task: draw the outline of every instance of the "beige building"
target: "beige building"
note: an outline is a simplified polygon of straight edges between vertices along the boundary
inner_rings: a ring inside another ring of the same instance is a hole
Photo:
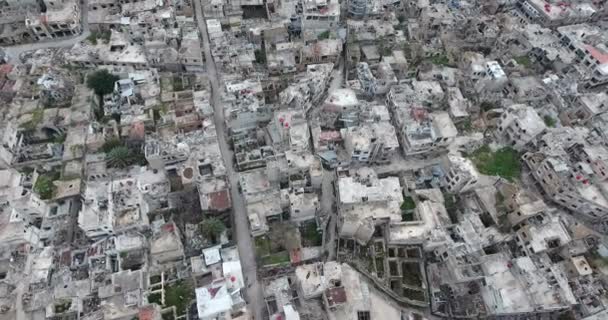
[[[449,192],[456,193],[472,190],[477,184],[479,179],[479,174],[471,160],[455,154],[450,154],[443,157],[442,162],[442,168],[445,172],[444,181],[444,185]]]
[[[533,108],[526,105],[518,104],[509,107],[505,110],[498,122],[498,135],[504,137],[510,145],[511,145],[516,149],[521,150],[529,143],[546,129],[546,126],[543,120]]]
[[[337,184],[339,220],[338,223],[338,230],[340,237],[348,239],[353,239],[362,244],[367,243],[371,238],[374,232],[376,222],[382,221],[397,222],[401,222],[401,211],[400,206],[403,201],[402,189],[398,177],[390,177],[379,179],[374,171],[369,168],[361,168],[350,176],[344,176],[339,178]]]
[[[603,147],[595,146],[586,146],[582,144],[574,144],[566,149],[566,154],[554,156],[539,152],[531,152],[524,154],[523,159],[531,170],[533,176],[549,198],[558,204],[570,210],[578,216],[592,224],[600,230],[605,230],[608,223],[608,200],[606,191],[608,187],[606,180],[606,162],[608,154]]]
[[[72,36],[80,34],[82,30],[81,21],[81,9],[79,1],[75,0],[57,0],[51,1],[45,0],[41,2],[42,12],[38,13],[30,12],[25,19],[26,26],[32,31],[35,40],[45,40],[68,36]]]

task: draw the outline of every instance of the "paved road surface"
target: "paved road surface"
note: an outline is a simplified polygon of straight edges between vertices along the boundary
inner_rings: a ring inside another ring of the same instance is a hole
[[[225,131],[224,110],[221,99],[222,86],[220,86],[219,79],[210,49],[209,39],[200,1],[199,0],[194,1],[196,18],[202,35],[204,52],[206,61],[206,67],[212,90],[212,101],[214,109],[214,117],[220,149],[223,156],[231,189],[231,194],[233,205],[234,223],[235,233],[240,257],[244,275],[252,286],[247,289],[247,300],[249,304],[250,311],[255,317],[255,319],[263,319],[265,304],[263,296],[262,287],[257,278],[257,270],[255,256],[255,251],[250,233],[247,215],[242,195],[238,191],[238,173],[234,172],[233,161],[233,153],[228,147]]]
[[[336,210],[334,210],[334,205],[336,200],[334,192],[334,184],[336,175],[334,170],[323,170],[322,190],[321,201],[321,210],[326,214],[326,218],[330,219],[325,227],[324,234],[325,243],[324,244],[324,249],[328,251],[327,261],[331,261],[336,260],[336,242],[337,240],[336,227],[338,216]]]
[[[9,63],[16,63],[19,61],[19,57],[22,53],[35,50],[51,48],[66,48],[71,47],[75,44],[84,40],[90,35],[87,10],[88,6],[88,0],[84,0],[81,8],[82,20],[82,32],[79,36],[73,37],[68,37],[46,41],[7,47],[3,49],[7,55],[7,59]]]

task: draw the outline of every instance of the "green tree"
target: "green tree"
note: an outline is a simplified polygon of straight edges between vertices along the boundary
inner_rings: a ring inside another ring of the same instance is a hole
[[[100,150],[105,153],[107,166],[113,168],[126,168],[126,167],[138,164],[142,166],[148,165],[142,149],[130,146],[117,137],[112,137],[105,141]]]
[[[405,198],[404,196],[404,201],[401,205],[400,207],[402,211],[406,211],[413,210],[417,207],[416,206],[415,202],[412,197],[408,196],[406,196]]]
[[[482,111],[486,112],[495,108],[494,104],[488,101],[483,101],[482,103],[481,101],[480,107]]]
[[[110,150],[106,155],[106,160],[108,167],[115,168],[125,168],[135,163],[136,161],[136,157],[132,151],[126,146],[119,146]]]
[[[117,147],[124,146],[123,142],[117,137],[112,137],[105,141],[101,149],[104,153],[109,153],[113,149]]]
[[[97,32],[92,32],[86,39],[94,45],[97,45],[98,41],[97,43]]]
[[[201,222],[199,226],[202,234],[206,237],[210,239],[215,243],[217,238],[226,228],[223,222],[216,218],[209,218]]]
[[[111,93],[114,89],[114,83],[120,79],[116,76],[104,69],[93,72],[88,75],[87,82],[87,87],[93,90],[100,97],[106,94]]]
[[[318,40],[322,40],[327,39],[330,37],[330,33],[329,31],[325,31],[321,33],[318,36]]]
[[[54,195],[56,188],[53,182],[59,178],[59,173],[54,171],[39,175],[35,183],[33,188],[35,192],[39,195],[42,200],[46,200],[51,199]]]
[[[545,115],[543,118],[544,122],[547,127],[551,127],[552,128],[556,126],[557,121],[552,117],[548,115]]]
[[[266,64],[266,56],[264,51],[259,49],[256,49],[254,52],[256,62],[260,64]]]

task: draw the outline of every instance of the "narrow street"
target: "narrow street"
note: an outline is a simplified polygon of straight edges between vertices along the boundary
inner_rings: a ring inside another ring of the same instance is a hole
[[[212,90],[212,102],[214,109],[214,119],[217,132],[218,141],[224,160],[230,185],[234,219],[234,234],[236,238],[244,276],[247,280],[248,286],[246,297],[250,311],[256,320],[264,319],[263,317],[265,305],[262,287],[257,278],[257,271],[255,250],[250,233],[244,200],[238,190],[238,173],[234,171],[233,160],[233,154],[228,145],[227,138],[225,132],[224,110],[221,99],[222,86],[220,85],[219,76],[211,53],[209,37],[207,30],[200,0],[194,1],[196,19],[202,36],[202,42],[206,63],[206,67]]]
[[[325,219],[329,221],[325,224],[324,237],[324,249],[329,253],[325,261],[331,261],[336,259],[336,234],[335,230],[338,217],[335,209],[334,208],[335,200],[334,187],[335,177],[336,175],[334,170],[324,170],[323,173],[321,202],[321,210],[325,215]]]

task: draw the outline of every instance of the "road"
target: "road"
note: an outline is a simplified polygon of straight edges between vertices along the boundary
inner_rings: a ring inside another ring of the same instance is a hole
[[[17,271],[21,273],[21,279],[16,283],[15,296],[15,320],[24,320],[31,319],[31,315],[30,315],[24,310],[23,299],[23,295],[28,292],[28,282],[27,278],[31,275],[31,268],[34,256],[29,254],[25,261],[23,266],[20,265],[23,269]],[[11,263],[9,268],[14,268],[13,263]]]
[[[58,48],[64,48],[71,47],[75,44],[84,40],[90,35],[90,30],[88,22],[88,16],[87,12],[88,4],[88,0],[83,0],[81,7],[82,33],[75,37],[67,37],[59,39],[54,39],[47,41],[25,44],[3,48],[7,56],[8,63],[14,64],[19,62],[19,58],[22,53],[41,49]]]
[[[233,219],[236,238],[244,276],[248,279],[248,283],[251,285],[247,290],[246,298],[252,315],[257,319],[263,319],[264,309],[265,304],[263,294],[262,287],[257,277],[257,268],[256,263],[255,250],[252,239],[250,235],[249,224],[243,197],[238,191],[238,173],[234,172],[233,159],[233,154],[228,145],[225,133],[224,109],[221,98],[221,93],[223,89],[219,82],[219,78],[210,48],[209,36],[208,34],[200,0],[194,1],[196,19],[203,39],[203,49],[205,56],[207,73],[209,78],[212,91],[212,102],[214,109],[214,119],[217,132],[218,141],[227,171],[227,175],[230,184],[234,218]]]
[[[337,240],[336,227],[338,216],[336,210],[334,210],[335,199],[334,186],[335,178],[336,174],[334,170],[323,170],[323,175],[321,195],[321,210],[324,214],[324,221],[328,221],[325,225],[324,236],[324,249],[328,252],[327,261],[332,261],[336,259],[336,244]]]

